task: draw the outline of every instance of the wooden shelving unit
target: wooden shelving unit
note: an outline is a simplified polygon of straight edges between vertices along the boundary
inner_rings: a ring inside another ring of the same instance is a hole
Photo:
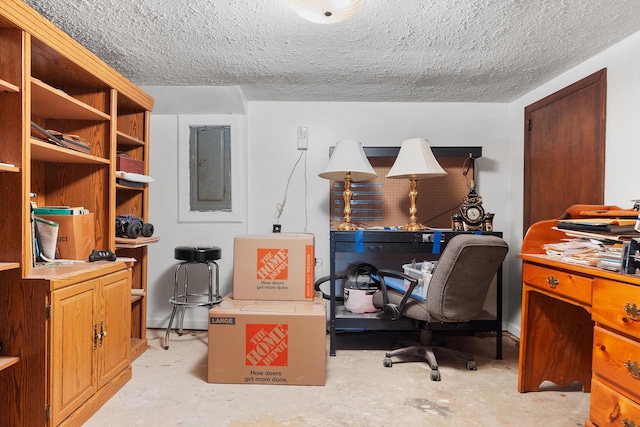
[[[19,87],[4,80],[0,79],[0,91],[5,92],[19,92]]]
[[[20,268],[20,264],[18,263],[6,263],[2,262],[4,263],[0,263],[0,271],[6,271]]]
[[[81,425],[131,377],[131,361],[146,350],[147,242],[139,242],[132,247],[120,247],[115,240],[115,217],[125,213],[148,219],[148,187],[132,190],[116,184],[116,154],[124,151],[132,158],[143,161],[148,174],[149,122],[153,99],[20,0],[3,0],[0,4],[0,125],[2,136],[0,151],[0,203],[3,207],[0,229],[0,387],[0,425]],[[39,206],[54,205],[83,206],[95,216],[95,248],[117,250],[121,259],[116,261],[34,264],[31,213],[32,201]],[[57,146],[41,139],[31,126],[32,121],[43,128],[80,136],[91,147],[88,154]],[[85,336],[93,336],[101,345],[86,342]]]
[[[70,96],[61,90],[54,88],[37,79],[32,79],[32,114],[48,118],[80,120],[110,120],[109,115],[81,102]]]
[[[6,369],[15,364],[19,361],[19,357],[6,357],[0,356],[0,371]]]
[[[109,165],[111,160],[99,157],[98,157],[54,145],[50,143],[33,138],[30,139],[31,147],[31,159],[34,160],[50,163],[62,163],[97,164]]]

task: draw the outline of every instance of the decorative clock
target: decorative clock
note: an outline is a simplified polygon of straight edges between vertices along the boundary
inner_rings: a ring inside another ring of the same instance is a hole
[[[470,192],[466,195],[461,207],[460,212],[464,230],[483,230],[483,222],[485,218],[485,212],[482,203],[482,197],[477,194],[475,190],[475,185],[472,180]]]

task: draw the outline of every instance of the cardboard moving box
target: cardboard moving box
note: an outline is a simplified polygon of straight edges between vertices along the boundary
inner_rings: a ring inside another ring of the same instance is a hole
[[[57,241],[57,254],[60,259],[72,259],[79,260],[88,259],[91,252],[95,247],[95,221],[93,212],[84,214],[70,215],[37,215],[40,217],[55,222],[59,224]]]
[[[324,385],[326,380],[326,317],[325,304],[320,295],[314,301],[264,301],[236,300],[227,295],[220,304],[212,308],[209,313],[208,342],[208,383],[262,384],[311,385]]]
[[[312,234],[275,233],[263,235],[236,236],[234,242],[233,293],[235,299],[258,300],[292,301],[311,300],[314,296],[314,267],[315,263],[314,246],[314,238]]]

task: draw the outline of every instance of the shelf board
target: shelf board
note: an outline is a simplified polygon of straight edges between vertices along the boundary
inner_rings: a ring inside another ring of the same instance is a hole
[[[123,248],[136,248],[143,247],[156,242],[160,239],[158,238],[160,237],[153,236],[149,237],[140,237],[136,239],[131,239],[120,237],[116,237],[115,241],[116,243],[116,249]]]
[[[120,131],[116,131],[117,139],[117,143],[123,145],[143,146],[146,145],[144,141],[129,135]]]
[[[50,143],[33,138],[31,138],[31,155],[32,159],[42,161],[56,163],[70,163],[93,164],[108,164],[111,162],[107,159],[83,153],[62,147],[57,146]]]
[[[20,91],[19,87],[15,85],[4,80],[0,79],[0,92],[16,92],[16,93]]]
[[[15,166],[12,166],[8,164],[1,164],[0,162],[0,172],[19,172],[20,170],[20,168]]]
[[[0,356],[0,371],[1,371],[15,364],[19,361],[19,357],[14,357]]]
[[[5,271],[9,270],[16,269],[20,268],[20,264],[17,262],[0,262],[0,271]]]
[[[109,120],[110,116],[107,114],[79,101],[60,90],[52,87],[37,79],[32,79],[32,113],[45,118],[58,119],[93,120],[100,121]]]
[[[137,358],[146,351],[148,347],[148,343],[147,339],[135,338],[131,338],[130,343],[130,356],[131,362]]]
[[[142,296],[138,295],[131,295],[131,304],[132,304],[142,299]]]
[[[144,187],[131,187],[117,183],[116,184],[116,189],[119,190],[138,191],[144,191],[146,186]]]

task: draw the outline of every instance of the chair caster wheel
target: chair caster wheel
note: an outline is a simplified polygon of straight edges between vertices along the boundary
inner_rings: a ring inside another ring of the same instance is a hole
[[[387,357],[383,360],[383,366],[386,367],[392,367],[393,364],[391,358]]]
[[[467,362],[466,366],[467,370],[477,370],[477,369],[475,361],[467,361]]]
[[[431,380],[434,381],[440,381],[441,379],[440,373],[439,370],[432,370],[430,376]]]

